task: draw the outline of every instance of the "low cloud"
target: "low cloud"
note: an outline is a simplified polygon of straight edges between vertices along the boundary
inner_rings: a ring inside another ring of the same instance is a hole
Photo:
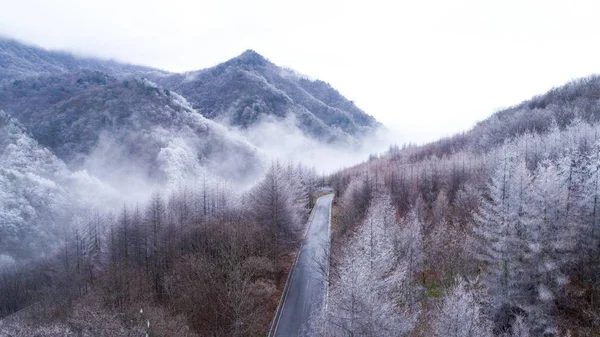
[[[370,135],[359,141],[324,143],[309,137],[300,130],[293,119],[289,118],[284,120],[266,119],[260,123],[248,129],[239,131],[252,143],[263,150],[268,159],[273,160],[300,162],[306,165],[314,167],[320,175],[331,173],[341,168],[354,165],[368,159],[369,155],[380,153],[388,149],[394,138],[388,130],[382,128]]]

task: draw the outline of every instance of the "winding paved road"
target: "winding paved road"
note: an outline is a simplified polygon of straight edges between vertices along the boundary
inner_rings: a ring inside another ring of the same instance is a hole
[[[285,337],[308,336],[308,324],[312,316],[321,315],[326,294],[327,276],[330,235],[330,216],[333,194],[328,194],[318,199],[313,212],[306,235],[295,265],[285,287],[281,302],[276,313],[269,336],[280,336]]]

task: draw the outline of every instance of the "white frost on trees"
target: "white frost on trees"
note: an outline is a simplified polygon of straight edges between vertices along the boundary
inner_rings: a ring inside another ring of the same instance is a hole
[[[481,306],[471,286],[460,278],[455,285],[444,298],[440,306],[437,310],[431,322],[435,336],[440,337],[486,337],[491,335],[491,325],[487,318],[482,314]]]
[[[330,287],[328,314],[328,333],[337,336],[399,336],[409,331],[414,325],[419,309],[410,302],[411,295],[410,272],[411,263],[416,264],[417,258],[421,253],[416,251],[412,252],[413,262],[403,256],[400,251],[409,252],[419,248],[419,231],[412,226],[402,230],[396,219],[396,214],[389,195],[382,193],[376,195],[369,207],[365,221],[356,228],[355,232],[350,234],[341,251],[340,260],[332,274],[334,278]],[[415,230],[412,237],[406,232]]]

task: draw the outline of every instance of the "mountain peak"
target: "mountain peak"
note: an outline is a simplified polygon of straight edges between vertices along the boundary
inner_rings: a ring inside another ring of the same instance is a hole
[[[271,63],[267,60],[267,59],[255,51],[251,49],[248,49],[241,54],[237,57],[232,60],[235,60],[237,64],[238,63],[249,65],[252,65],[263,66]]]

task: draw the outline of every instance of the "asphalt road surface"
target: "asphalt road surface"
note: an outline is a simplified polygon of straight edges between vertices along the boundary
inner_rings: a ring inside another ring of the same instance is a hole
[[[333,194],[329,194],[318,199],[301,249],[297,258],[296,264],[287,282],[281,302],[275,317],[269,336],[295,337],[300,336],[309,336],[309,321],[322,314],[323,305],[326,296],[327,274],[330,237],[330,216]]]

